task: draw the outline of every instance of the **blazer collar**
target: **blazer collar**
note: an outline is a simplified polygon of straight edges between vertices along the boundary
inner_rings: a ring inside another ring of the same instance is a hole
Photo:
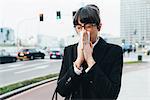
[[[106,50],[107,45],[106,41],[102,38],[100,37],[98,42],[93,49],[93,57],[95,61],[99,61],[103,59],[103,55],[104,56],[107,49]]]
[[[99,41],[98,42],[95,46],[99,45],[97,46],[103,46],[107,44],[105,40],[101,37],[99,37]]]

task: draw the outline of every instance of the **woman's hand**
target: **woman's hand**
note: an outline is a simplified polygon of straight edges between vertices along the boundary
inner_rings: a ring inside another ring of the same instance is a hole
[[[82,33],[80,33],[80,39],[77,49],[77,58],[75,62],[76,67],[79,69],[80,69],[81,64],[82,64],[85,59],[84,60],[83,47],[83,33],[86,31],[82,31]]]
[[[92,55],[93,53],[93,46],[91,41],[89,44],[88,40],[88,36],[87,32],[83,34],[83,50],[84,58],[88,65],[88,67],[92,67],[95,63],[95,62]]]

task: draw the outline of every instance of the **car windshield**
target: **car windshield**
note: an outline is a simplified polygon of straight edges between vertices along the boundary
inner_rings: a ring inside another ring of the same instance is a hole
[[[61,52],[59,51],[51,51],[54,52]]]
[[[36,52],[36,50],[34,49],[21,49],[20,52]]]
[[[27,49],[23,49],[19,50],[19,52],[27,52],[29,50]]]

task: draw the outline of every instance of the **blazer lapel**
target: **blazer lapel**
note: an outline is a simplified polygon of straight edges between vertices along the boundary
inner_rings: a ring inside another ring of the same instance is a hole
[[[77,49],[78,43],[76,43],[75,45],[74,43],[73,49],[72,53],[73,51],[73,62],[76,60],[77,56]]]
[[[100,37],[99,41],[98,42],[95,46],[93,50],[93,57],[96,62],[98,62],[102,60],[107,50],[107,44],[105,40],[104,40]]]

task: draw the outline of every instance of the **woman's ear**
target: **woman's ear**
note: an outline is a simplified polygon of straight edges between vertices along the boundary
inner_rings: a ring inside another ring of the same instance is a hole
[[[100,31],[102,24],[100,22],[99,26],[97,26],[98,31]]]

